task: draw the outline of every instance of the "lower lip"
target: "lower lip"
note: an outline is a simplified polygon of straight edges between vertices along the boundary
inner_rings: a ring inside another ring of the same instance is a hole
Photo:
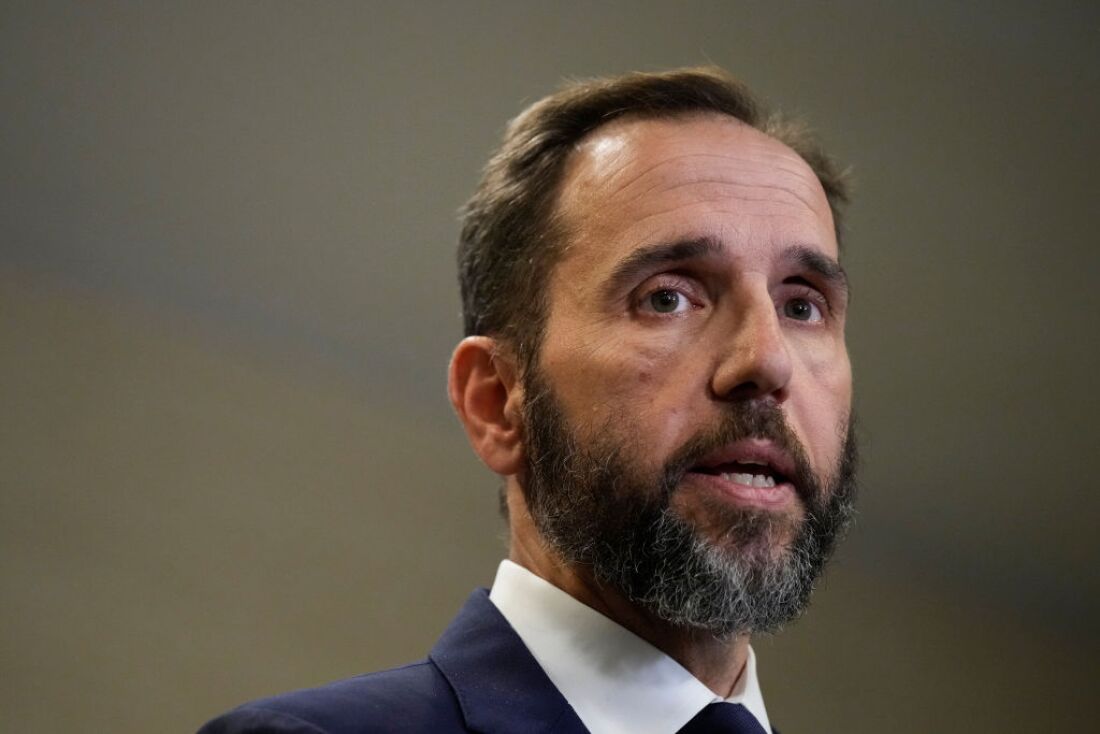
[[[740,505],[772,510],[782,509],[793,504],[797,496],[793,485],[786,482],[780,483],[773,487],[750,487],[716,475],[694,472],[687,475],[695,482],[711,491],[720,493]]]

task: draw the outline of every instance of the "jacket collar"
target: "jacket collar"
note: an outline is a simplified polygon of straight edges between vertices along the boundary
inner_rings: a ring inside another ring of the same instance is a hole
[[[502,734],[506,732],[528,732],[540,734],[588,734],[580,720],[531,655],[519,637],[489,599],[487,590],[479,589],[473,593],[432,650],[429,656],[454,689],[468,727],[486,734]]]

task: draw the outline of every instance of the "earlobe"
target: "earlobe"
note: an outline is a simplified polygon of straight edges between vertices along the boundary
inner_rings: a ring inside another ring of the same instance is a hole
[[[448,391],[450,400],[474,450],[486,465],[497,474],[507,476],[517,474],[522,464],[523,452],[521,410],[522,390],[518,380],[514,358],[501,349],[497,341],[484,335],[464,338],[455,349],[449,366]]]

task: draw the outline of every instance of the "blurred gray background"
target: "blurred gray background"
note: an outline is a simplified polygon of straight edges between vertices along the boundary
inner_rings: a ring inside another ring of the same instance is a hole
[[[757,646],[769,714],[784,732],[1044,731],[1091,728],[1099,658],[1097,370],[1100,16],[1095,3],[1044,2],[230,3],[2,3],[0,14],[0,731],[186,732],[238,701],[420,658],[473,587],[489,584],[504,547],[494,479],[473,457],[444,397],[445,364],[460,332],[454,269],[455,215],[508,118],[564,78],[713,62],[741,76],[778,107],[806,115],[836,154],[854,166],[858,188],[846,260],[856,286],[850,332],[866,456],[861,519],[804,620]]]

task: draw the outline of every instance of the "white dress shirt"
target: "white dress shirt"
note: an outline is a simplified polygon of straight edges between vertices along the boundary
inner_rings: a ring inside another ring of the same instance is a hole
[[[489,597],[517,633],[549,678],[592,734],[674,734],[709,703],[723,701],[742,704],[760,723],[767,733],[771,731],[756,673],[754,654],[750,646],[744,671],[732,695],[725,700],[715,694],[676,661],[636,635],[526,569],[506,559],[500,565]]]

